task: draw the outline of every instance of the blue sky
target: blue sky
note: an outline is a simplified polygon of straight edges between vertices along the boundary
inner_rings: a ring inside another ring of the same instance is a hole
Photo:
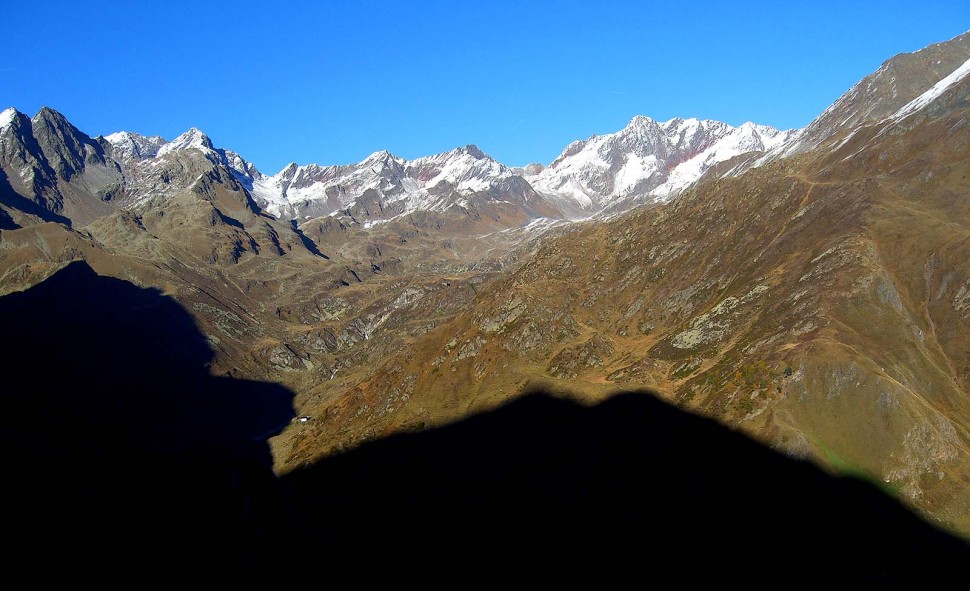
[[[3,9],[4,51],[0,52],[0,109],[11,105],[32,116],[44,104],[60,111],[82,130],[94,136],[124,129],[171,139],[193,125],[207,132],[217,146],[234,149],[269,174],[290,162],[330,164],[353,163],[382,148],[410,159],[473,143],[506,164],[548,163],[572,140],[619,130],[637,113],[664,120],[677,116],[719,119],[736,126],[748,120],[784,128],[804,126],[849,87],[893,55],[951,38],[970,29],[970,3],[963,0],[799,2],[572,2],[439,1],[401,2],[153,2],[100,0],[96,2],[7,2]]]

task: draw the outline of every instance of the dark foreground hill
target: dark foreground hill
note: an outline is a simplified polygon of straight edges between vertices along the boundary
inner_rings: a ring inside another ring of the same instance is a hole
[[[809,464],[787,458],[714,422],[683,412],[644,392],[624,393],[591,407],[536,391],[498,409],[432,431],[395,435],[276,478],[265,442],[293,417],[291,393],[277,385],[210,376],[211,354],[188,313],[172,299],[117,279],[102,277],[77,262],[28,291],[0,298],[5,385],[0,396],[0,440],[5,470],[2,498],[6,565],[11,573],[25,569],[80,580],[101,580],[132,572],[159,578],[195,569],[227,579],[258,574],[280,578],[310,576],[319,584],[347,581],[476,581],[522,574],[547,581],[607,580],[634,575],[639,580],[807,580],[928,581],[958,574],[970,554],[964,543],[928,525],[878,489],[860,480],[832,477]]]
[[[0,444],[5,472],[2,492],[6,546],[34,564],[67,561],[93,573],[109,570],[115,563],[177,563],[215,552],[231,556],[251,553],[260,517],[255,496],[266,492],[274,479],[267,438],[282,429],[293,415],[291,392],[274,384],[211,376],[208,366],[214,356],[191,316],[173,299],[122,280],[96,275],[85,262],[72,263],[32,289],[0,298],[0,324],[2,332],[3,386],[0,393]]]

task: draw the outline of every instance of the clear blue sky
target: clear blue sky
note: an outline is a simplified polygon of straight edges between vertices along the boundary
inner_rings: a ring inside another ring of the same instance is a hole
[[[217,146],[234,149],[269,174],[290,162],[332,164],[353,163],[382,148],[411,159],[473,143],[506,164],[549,163],[571,140],[619,130],[637,113],[663,120],[676,116],[718,119],[737,125],[749,120],[784,128],[804,126],[855,82],[896,53],[912,51],[970,30],[970,3],[965,0],[774,2],[464,1],[156,2],[99,0],[95,2],[5,2],[2,10],[4,47],[0,55],[0,109],[11,105],[32,116],[43,104],[60,111],[91,136],[124,129],[171,139],[192,125],[206,131]]]

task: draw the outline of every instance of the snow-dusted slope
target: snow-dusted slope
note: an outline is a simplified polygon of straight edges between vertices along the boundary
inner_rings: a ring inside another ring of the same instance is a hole
[[[905,105],[892,115],[892,119],[902,119],[910,115],[919,111],[944,94],[947,90],[955,85],[965,78],[970,74],[970,59],[969,59],[951,73],[925,92]]]
[[[749,123],[736,128],[721,122],[692,119],[674,119],[661,123],[638,115],[622,131],[571,143],[549,167],[508,168],[472,145],[409,161],[380,150],[357,164],[328,166],[291,164],[274,175],[265,175],[235,152],[214,147],[209,137],[194,127],[171,141],[122,131],[103,138],[112,146],[112,155],[129,169],[129,193],[136,204],[157,193],[173,193],[185,187],[167,185],[166,161],[186,153],[199,153],[210,162],[227,167],[263,209],[274,216],[291,219],[322,216],[349,209],[380,219],[415,210],[443,211],[452,207],[470,207],[470,199],[514,203],[528,208],[536,214],[584,218],[633,198],[667,199],[689,186],[712,166],[746,152],[769,149],[787,138],[789,133]]]
[[[128,162],[157,156],[160,149],[166,144],[166,140],[158,135],[150,137],[135,133],[123,131],[106,135],[104,139],[112,146],[112,156],[124,162]]]
[[[649,195],[660,200],[669,198],[694,182],[712,166],[744,153],[770,149],[786,140],[793,132],[747,123],[737,128],[718,121],[676,118],[660,123],[643,116],[637,116],[621,131],[571,143],[551,165],[536,174],[526,174],[526,178],[539,193],[563,209],[578,215],[589,215],[626,199]]]
[[[272,214],[283,217],[297,217],[325,215],[350,206],[366,195],[376,198],[394,214],[417,210],[444,210],[454,205],[467,206],[464,197],[494,190],[511,192],[509,197],[522,203],[532,199],[527,183],[516,184],[517,175],[509,168],[499,163],[474,146],[466,146],[441,154],[410,160],[397,157],[385,151],[377,152],[358,164],[322,167],[314,164],[303,166],[290,164],[274,176],[256,175],[251,189],[257,202]]]
[[[466,197],[484,193],[494,200],[510,200],[523,205],[534,205],[539,199],[531,187],[510,169],[471,145],[440,154],[411,160],[400,158],[385,151],[375,152],[360,163],[342,166],[298,165],[293,162],[275,175],[266,175],[235,152],[215,147],[209,137],[198,128],[192,128],[171,141],[129,132],[117,132],[103,138],[110,144],[113,157],[127,167],[131,201],[137,204],[154,194],[176,192],[185,187],[167,186],[166,161],[188,152],[197,152],[213,163],[226,167],[268,213],[283,218],[298,218],[327,215],[360,203],[370,216],[383,217],[418,210],[444,210],[454,206],[468,207]]]
[[[135,133],[123,131],[110,134],[103,137],[112,147],[112,154],[116,159],[127,162],[132,161],[140,161],[153,158],[160,158],[190,149],[197,150],[213,162],[223,165],[235,172],[245,184],[249,184],[253,176],[259,174],[255,166],[233,151],[214,147],[210,138],[202,131],[194,127],[169,142],[158,136],[150,137]]]
[[[916,52],[899,54],[884,62],[878,69],[855,84],[796,135],[758,161],[758,165],[819,148],[832,149],[841,146],[858,130],[868,125],[884,122],[898,122],[933,102],[954,85],[958,84],[969,72],[967,62],[970,57],[970,31],[946,42],[931,45]]]

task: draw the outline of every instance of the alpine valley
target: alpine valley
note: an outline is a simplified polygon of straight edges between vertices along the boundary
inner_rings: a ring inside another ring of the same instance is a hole
[[[590,404],[620,390],[651,389],[673,404],[731,427],[785,454],[875,482],[939,526],[970,536],[970,83],[970,33],[891,60],[850,89],[804,129],[783,131],[749,122],[737,127],[711,120],[634,118],[623,130],[572,142],[550,165],[506,166],[472,145],[410,161],[382,150],[350,165],[291,164],[270,175],[193,127],[172,141],[125,131],[92,138],[50,107],[30,117],[11,108],[0,113],[0,296],[36,289],[65,268],[83,262],[99,276],[116,278],[170,296],[189,312],[213,352],[210,375],[279,383],[295,392],[296,417],[271,441],[275,470],[282,474],[394,433],[426,431],[501,405],[536,387],[564,393]]]

